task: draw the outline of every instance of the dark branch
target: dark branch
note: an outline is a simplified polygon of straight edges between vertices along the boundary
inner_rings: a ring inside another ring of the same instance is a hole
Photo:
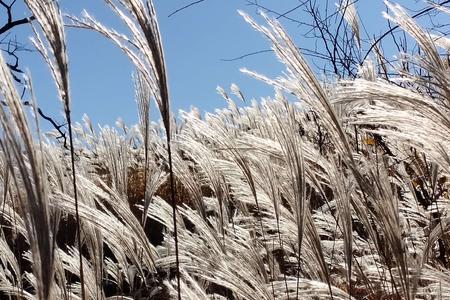
[[[229,62],[240,60],[245,58],[260,54],[272,52],[274,51],[271,49],[264,49],[266,50],[261,50],[248,53],[242,55],[237,57],[229,58],[224,58],[220,59],[220,61]],[[301,51],[307,56],[315,57],[321,59],[329,59],[327,56],[315,51],[313,51],[309,49],[297,47],[297,49]]]
[[[276,15],[277,20],[278,19],[282,18],[298,24],[307,26],[312,27],[312,25],[304,22],[302,22],[293,18],[288,17],[287,14],[297,9],[306,4],[309,0],[302,3],[299,7],[295,7],[292,9],[286,12],[282,13],[280,13],[260,4],[255,1],[247,0],[247,4],[254,6],[272,14]]]
[[[175,11],[168,15],[168,17],[170,17],[176,14],[181,11],[186,9],[190,7],[205,1],[207,0],[197,0],[177,9]]]
[[[291,13],[305,5],[306,2],[310,0],[307,0],[305,1],[291,9],[290,9],[287,11],[277,16],[276,19],[278,19],[284,17],[288,14]]]
[[[259,54],[273,52],[273,50],[271,49],[264,49],[266,50],[261,50],[245,54],[237,57],[225,59],[225,58],[220,59],[221,61],[232,62],[230,61],[235,61],[243,59],[247,57],[253,56]]]
[[[381,42],[384,38],[400,27],[401,26],[397,25],[389,29],[377,39],[374,42],[366,53],[361,62],[362,64],[377,44]],[[410,17],[414,19],[421,16],[434,10],[439,6],[443,6],[450,3],[450,0],[447,0],[437,4],[436,6],[432,6],[422,10]]]
[[[28,17],[20,19],[6,23],[3,27],[0,28],[0,34],[2,34],[8,31],[14,27],[19,25],[26,24],[35,19],[34,18],[33,16],[29,17]]]
[[[69,149],[67,145],[67,139],[66,132],[65,132],[61,129],[63,128],[68,124],[59,124],[52,118],[48,116],[38,107],[37,106],[37,111],[40,117],[41,117],[50,123],[51,123],[54,128],[61,135],[56,138],[57,139],[63,139],[63,145],[68,151]],[[21,103],[25,106],[32,106],[32,104],[28,101],[24,101]],[[0,100],[0,104],[4,106],[8,106],[6,102],[2,100],[1,102]]]

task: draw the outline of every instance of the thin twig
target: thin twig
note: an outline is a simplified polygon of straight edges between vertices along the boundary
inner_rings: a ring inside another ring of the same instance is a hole
[[[373,43],[366,53],[361,62],[361,66],[363,63],[374,48],[377,44],[381,42],[384,38],[400,27],[400,25],[396,25],[389,30],[387,31],[374,41]],[[422,10],[419,12],[411,16],[412,19],[419,17],[433,10],[437,9],[438,6],[442,6],[446,4],[450,3],[450,0],[447,0],[437,4],[436,6],[432,6]]]
[[[177,9],[167,16],[170,17],[190,7],[203,2],[207,0],[197,0]]]
[[[176,215],[177,209],[175,194],[175,186],[173,170],[171,144],[170,132],[168,131],[166,135],[167,137],[167,147],[169,166],[170,186],[171,194],[170,192],[172,210],[174,227],[175,252],[176,258],[176,268],[177,286],[178,300],[181,300],[181,291],[180,278],[179,257],[178,236]]]

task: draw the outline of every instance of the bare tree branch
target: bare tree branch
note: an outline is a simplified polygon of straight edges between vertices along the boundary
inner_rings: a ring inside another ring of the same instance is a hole
[[[261,50],[248,53],[244,54],[243,55],[231,58],[224,58],[220,59],[220,61],[229,62],[240,60],[242,59],[264,53],[269,53],[274,51],[271,49],[263,49],[265,50]],[[305,48],[296,47],[301,51],[307,56],[315,57],[321,59],[325,60],[329,58],[327,56],[315,51]]]
[[[303,2],[300,6],[300,7],[295,7],[284,13],[280,13],[260,4],[256,1],[252,0],[247,0],[248,5],[254,6],[272,14],[276,15],[277,20],[278,19],[282,18],[298,24],[299,25],[309,26],[311,27],[314,25],[306,23],[293,18],[288,17],[287,14],[295,10],[296,10],[310,1],[310,0]]]
[[[207,0],[197,0],[177,9],[167,16],[170,17],[190,7],[203,2]]]
[[[12,9],[14,5],[16,2],[16,0],[13,0],[9,5],[4,2],[6,1],[0,0],[0,6],[4,7],[6,11],[7,17],[7,22],[1,27],[0,28],[0,35],[8,31],[17,26],[29,23],[30,21],[34,20],[34,16],[26,17],[21,19],[13,20],[12,13]]]
[[[365,60],[377,44],[387,36],[400,27],[397,25],[391,28],[375,40],[364,56],[361,63]],[[426,8],[411,16],[413,19],[421,16],[432,11],[437,9],[438,6],[442,6],[450,3],[450,0],[447,0],[440,3],[438,3],[435,7],[434,5]]]
[[[26,92],[26,88],[20,76],[23,72],[19,65],[19,56],[16,52],[23,51],[31,51],[16,41],[15,37],[11,39],[10,34],[12,29],[20,25],[27,24],[35,20],[35,16],[31,16],[15,20],[13,18],[13,8],[17,1],[18,0],[13,0],[8,3],[4,0],[0,0],[0,8],[3,7],[7,17],[6,23],[0,27],[0,37],[1,35],[0,45],[3,46],[1,50],[7,54],[10,60],[7,65],[11,71],[11,74],[14,80],[23,87],[21,95],[22,100]],[[37,107],[36,110],[39,116],[51,124],[52,127],[59,133],[58,140],[62,139],[64,148],[68,149],[66,133],[62,130],[67,124],[59,124],[52,118],[43,112],[41,108]],[[23,105],[27,106],[31,106],[30,101],[22,101]],[[5,101],[0,101],[0,105],[6,105]]]

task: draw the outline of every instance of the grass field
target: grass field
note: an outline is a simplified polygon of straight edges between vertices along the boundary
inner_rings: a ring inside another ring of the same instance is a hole
[[[171,115],[163,54],[155,12],[151,1],[136,0],[106,1],[131,30],[129,39],[105,27],[88,15],[71,21],[77,26],[97,31],[118,45],[136,66],[135,84],[140,123],[132,126],[123,124],[95,129],[86,115],[81,124],[71,120],[70,84],[63,21],[57,4],[36,0],[25,0],[36,18],[34,43],[49,65],[59,91],[62,107],[69,125],[66,144],[40,132],[38,119],[32,118],[36,99],[31,99],[32,107],[24,107],[5,61],[0,59],[0,92],[5,105],[0,106],[0,299],[9,299],[295,299],[446,299],[450,297],[449,185],[450,181],[450,71],[448,62],[449,38],[428,35],[401,7],[392,5],[390,18],[416,40],[422,51],[419,55],[406,55],[388,79],[380,73],[380,62],[367,60],[361,65],[357,78],[345,80],[319,80],[295,45],[277,21],[267,18],[263,27],[242,12],[243,17],[272,43],[275,55],[287,68],[282,77],[271,79],[250,71],[244,71],[274,86],[275,93],[264,100],[249,103],[244,91],[233,85],[230,90],[218,89],[228,104],[228,108],[202,116],[195,110]],[[150,101],[155,101],[161,115],[162,123],[150,122]]]

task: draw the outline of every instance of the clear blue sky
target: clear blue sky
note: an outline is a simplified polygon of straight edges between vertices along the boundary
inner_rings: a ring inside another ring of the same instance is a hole
[[[218,84],[226,89],[233,83],[237,83],[248,98],[258,98],[273,95],[272,89],[264,84],[240,73],[239,68],[244,67],[255,70],[272,77],[279,75],[284,70],[272,53],[266,53],[231,62],[220,61],[221,59],[239,56],[251,52],[270,48],[266,40],[249,26],[237,13],[238,9],[248,12],[260,22],[264,21],[256,15],[257,8],[246,5],[246,0],[207,0],[169,18],[168,15],[176,9],[190,2],[185,0],[155,0],[162,36],[168,68],[172,110],[176,113],[179,109],[188,110],[191,105],[199,107],[201,111],[211,111],[226,104],[216,92]],[[67,32],[74,120],[79,120],[85,111],[96,124],[113,124],[118,117],[122,117],[130,125],[137,122],[137,113],[131,76],[133,68],[126,57],[110,42],[94,32],[68,28]],[[47,113],[61,120],[61,107],[56,97],[55,89],[47,68],[37,53],[22,53],[21,58],[21,66],[28,66],[32,74],[39,104]],[[121,29],[121,24],[101,0],[60,0],[62,11],[79,16],[83,7],[106,24]],[[382,0],[360,0],[358,7],[361,17],[371,34],[377,35],[385,31],[387,26],[380,13],[384,8]],[[297,0],[268,0],[257,2],[284,13],[299,4]],[[311,46],[313,41],[302,38],[297,24],[284,19],[284,23],[299,46]],[[26,40],[25,36],[32,33],[27,27],[21,27],[19,38]],[[25,14],[18,6],[15,15],[20,16]],[[287,15],[293,18],[299,17],[299,11]]]

